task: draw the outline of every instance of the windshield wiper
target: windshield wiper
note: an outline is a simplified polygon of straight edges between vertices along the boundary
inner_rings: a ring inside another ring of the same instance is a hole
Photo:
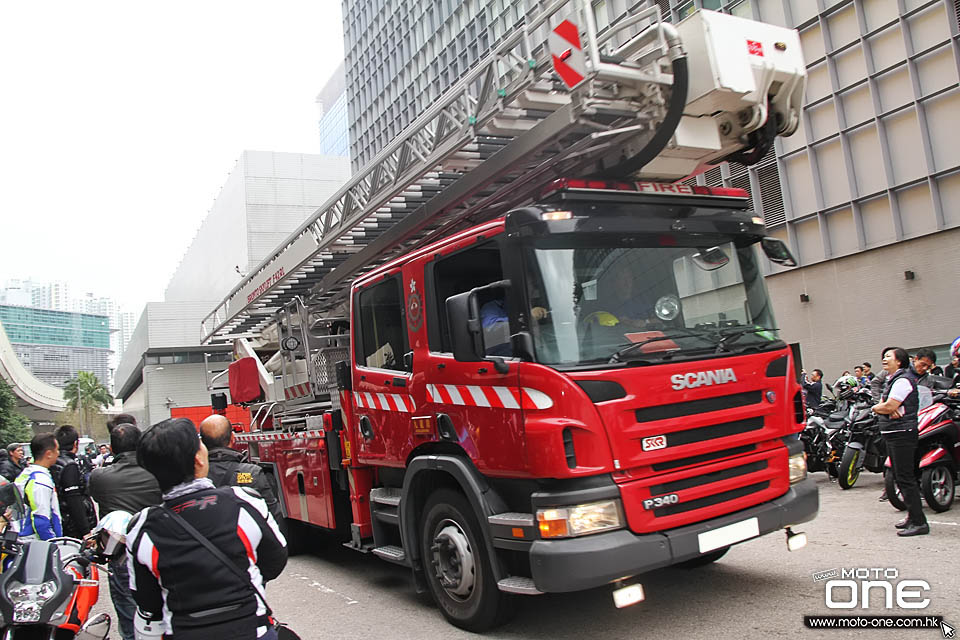
[[[734,331],[727,332],[723,332],[721,337],[717,343],[717,353],[725,351],[729,351],[728,344],[735,342],[745,335],[767,332],[778,331],[778,328],[760,327],[748,327],[738,329]]]
[[[613,353],[608,362],[613,363],[623,362],[622,358],[630,353],[635,351],[648,344],[656,342],[670,340],[677,337],[698,337],[702,338],[710,334],[701,330],[696,330],[684,328],[674,328],[660,336],[648,338],[639,342],[632,343]]]

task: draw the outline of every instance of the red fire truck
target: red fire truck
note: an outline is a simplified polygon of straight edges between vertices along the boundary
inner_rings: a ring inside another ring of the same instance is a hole
[[[805,540],[789,528],[815,517],[819,500],[796,436],[805,418],[792,352],[778,334],[762,273],[768,268],[795,265],[787,244],[768,235],[745,190],[675,182],[708,161],[759,159],[777,135],[793,133],[805,76],[796,33],[792,31],[703,11],[674,28],[657,20],[656,8],[598,35],[587,2],[580,29],[547,13],[530,17],[522,32],[492,54],[501,66],[510,46],[520,47],[518,75],[498,88],[484,62],[450,91],[236,288],[204,324],[205,341],[233,340],[236,359],[228,371],[231,400],[251,407],[253,428],[236,439],[275,481],[294,544],[309,545],[322,530],[341,533],[350,547],[408,567],[454,625],[483,630],[503,620],[515,594],[534,595],[612,585],[618,607],[643,600],[642,587],[631,578],[667,565],[697,566],[718,560],[733,544],[783,529],[792,550]],[[564,87],[543,78],[568,75],[565,60],[584,71]],[[568,43],[580,36],[584,59],[556,46],[558,32]],[[721,75],[752,77],[753,89],[734,91]],[[548,24],[557,26],[539,50],[529,43]],[[704,58],[687,69],[686,57],[696,50]]]

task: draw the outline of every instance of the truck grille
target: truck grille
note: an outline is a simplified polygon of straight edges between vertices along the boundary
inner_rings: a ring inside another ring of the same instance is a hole
[[[666,437],[668,447],[684,445],[748,432],[763,429],[764,421],[763,416],[723,423],[692,429],[670,433]]]
[[[761,402],[761,391],[757,390],[672,404],[661,405],[636,409],[635,414],[638,423],[676,418],[755,404]]]
[[[658,474],[653,477],[620,482],[621,494],[630,529],[636,533],[645,533],[670,529],[713,518],[744,509],[782,495],[790,487],[786,471],[787,449],[781,446],[764,450],[751,444],[752,452],[738,455],[731,454],[732,449],[716,452],[728,457]]]
[[[768,460],[760,460],[755,462],[702,475],[671,482],[655,485],[650,488],[651,493],[655,495],[678,492],[692,487],[704,485],[762,470],[768,467]]]
[[[659,463],[652,465],[653,471],[666,471],[683,467],[707,462],[751,452],[757,448],[756,444],[747,445],[685,458]]]
[[[691,501],[659,508],[653,511],[655,517],[661,517],[674,515],[719,504],[756,493],[762,491],[770,486],[770,480],[757,483]]]

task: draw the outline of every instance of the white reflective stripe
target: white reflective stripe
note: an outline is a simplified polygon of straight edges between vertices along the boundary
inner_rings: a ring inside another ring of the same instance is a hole
[[[460,405],[465,405],[468,403],[465,402],[456,386],[452,385],[444,385],[447,392],[451,398],[453,404]]]
[[[546,394],[538,390],[524,387],[522,390],[531,400],[533,402],[537,409],[546,409],[552,407],[553,405],[552,399]]]
[[[412,412],[414,408],[412,400],[409,396],[394,394],[393,397],[398,407],[399,411],[404,412]]]
[[[499,397],[503,407],[509,409],[519,409],[520,407],[515,398],[508,388],[496,386],[498,387],[492,387]]]
[[[385,395],[381,393],[377,393],[376,395],[380,403],[380,409],[387,411],[391,411],[392,409]]]
[[[365,406],[368,408],[376,408],[376,404],[372,395],[368,392],[364,392],[365,402]]]
[[[356,405],[356,406],[360,408],[364,408],[364,405],[362,399],[362,394],[358,393],[354,394]]]
[[[427,394],[429,402],[439,402],[438,397],[436,390],[435,385],[431,384],[427,384]]]
[[[485,407],[490,407],[490,404],[480,387],[469,384],[468,389],[476,406]]]

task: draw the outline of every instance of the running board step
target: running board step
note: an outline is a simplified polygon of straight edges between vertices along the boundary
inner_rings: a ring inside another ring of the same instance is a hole
[[[382,487],[372,489],[370,493],[370,498],[371,502],[381,504],[392,506],[399,506],[402,495],[402,490],[398,488],[386,488]]]
[[[509,593],[524,595],[540,595],[544,593],[537,589],[532,578],[519,576],[510,576],[499,581],[498,586],[499,590]]]
[[[387,561],[407,566],[407,561],[404,549],[395,545],[386,545],[388,546],[377,547],[372,550],[373,554]]]

